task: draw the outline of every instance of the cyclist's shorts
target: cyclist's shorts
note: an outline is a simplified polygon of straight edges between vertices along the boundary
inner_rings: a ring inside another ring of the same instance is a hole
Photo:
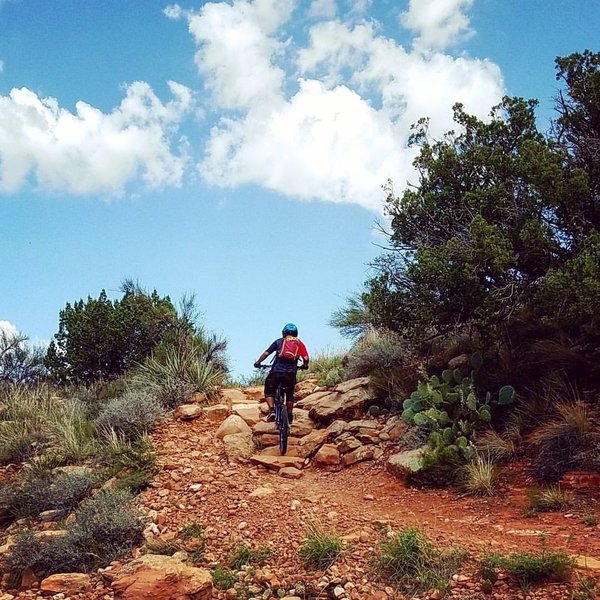
[[[287,402],[293,402],[294,389],[296,384],[296,372],[270,372],[265,381],[264,393],[265,397],[274,397],[276,393],[277,388],[280,383],[286,388]]]

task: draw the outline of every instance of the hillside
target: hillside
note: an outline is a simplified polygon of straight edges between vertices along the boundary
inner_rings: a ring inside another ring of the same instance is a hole
[[[598,525],[588,526],[580,517],[596,510],[597,488],[578,490],[577,504],[567,511],[541,513],[534,518],[524,518],[530,482],[522,465],[514,464],[503,469],[500,491],[494,497],[471,497],[454,490],[414,489],[386,469],[388,455],[398,452],[398,442],[385,433],[386,419],[360,421],[364,434],[371,427],[369,446],[376,450],[353,464],[327,465],[329,458],[314,459],[317,446],[307,450],[302,438],[291,440],[287,461],[300,468],[280,472],[276,465],[262,466],[229,438],[223,441],[223,418],[238,413],[253,427],[255,441],[266,424],[255,425],[259,416],[259,389],[225,390],[222,406],[189,412],[184,409],[164,419],[152,436],[157,454],[158,471],[150,486],[136,499],[145,517],[145,544],[129,557],[80,582],[50,586],[58,598],[210,598],[210,591],[190,588],[173,596],[180,583],[180,574],[158,585],[158,570],[123,576],[122,565],[145,553],[175,555],[176,561],[206,569],[224,568],[214,579],[225,590],[213,589],[212,598],[338,598],[384,600],[391,598],[441,598],[441,591],[432,589],[404,597],[398,587],[373,567],[379,543],[394,531],[419,527],[436,548],[460,547],[470,554],[451,576],[447,598],[475,599],[554,598],[594,598],[573,595],[580,581],[599,574],[600,538]],[[516,580],[500,570],[490,595],[483,594],[477,559],[490,551],[503,555],[517,551],[540,552],[542,547],[576,556],[587,563],[588,570],[577,570],[571,579],[575,586],[549,581],[523,588]],[[344,540],[341,555],[328,569],[308,568],[299,551],[307,532],[316,530],[336,533]],[[0,599],[48,597],[36,591],[40,584],[33,576],[21,591],[9,590]],[[251,566],[234,568],[229,586],[226,567],[235,553],[240,560],[254,561]],[[300,408],[292,434],[307,428],[308,416]],[[202,526],[203,533],[191,541],[181,534],[193,524]],[[277,455],[277,451],[253,449],[253,455]],[[330,426],[328,439],[340,445]],[[45,523],[44,529],[60,528],[59,524]],[[229,427],[241,419],[228,417]]]

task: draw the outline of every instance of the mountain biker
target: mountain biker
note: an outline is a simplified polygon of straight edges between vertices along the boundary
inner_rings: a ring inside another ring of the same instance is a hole
[[[298,368],[307,369],[309,364],[309,356],[305,345],[298,337],[298,327],[292,323],[288,323],[283,327],[282,336],[273,342],[261,355],[254,364],[255,369],[263,366],[261,362],[274,352],[276,353],[269,374],[265,380],[264,393],[269,410],[266,420],[271,421],[275,420],[274,407],[274,398],[277,388],[281,383],[286,389],[286,401],[289,423],[293,423],[293,416],[294,390],[296,382],[296,375]],[[298,358],[302,359],[302,365],[298,367]]]

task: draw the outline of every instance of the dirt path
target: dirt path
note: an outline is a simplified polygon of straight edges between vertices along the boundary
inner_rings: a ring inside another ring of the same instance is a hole
[[[273,552],[264,566],[259,568],[252,578],[254,583],[268,583],[274,588],[292,589],[345,587],[345,598],[375,598],[402,597],[375,576],[370,563],[385,523],[397,528],[412,526],[421,527],[431,540],[440,546],[460,545],[476,558],[486,552],[507,552],[517,550],[540,550],[542,539],[548,547],[565,550],[570,553],[600,558],[600,528],[585,526],[580,518],[581,510],[570,513],[546,513],[530,520],[523,517],[528,483],[516,466],[504,474],[504,490],[491,500],[462,496],[453,490],[418,490],[410,488],[384,470],[384,460],[361,463],[335,472],[305,468],[303,478],[295,480],[284,479],[275,472],[249,464],[232,464],[227,461],[222,442],[214,437],[218,424],[202,418],[194,421],[166,421],[153,435],[158,454],[159,473],[151,487],[140,495],[140,501],[157,525],[157,535],[169,537],[187,524],[195,522],[204,526],[206,533],[205,567],[226,563],[228,553],[242,542],[255,549],[267,545]],[[310,523],[316,521],[346,537],[348,544],[344,554],[327,573],[308,571],[301,564],[298,549]],[[498,581],[492,596],[482,596],[472,561],[465,564],[449,597],[458,598],[526,598],[524,594],[508,580]],[[549,584],[530,592],[529,598],[572,598],[565,586]],[[598,505],[591,504],[585,512],[598,512]],[[596,502],[594,498],[582,498],[583,502]],[[225,597],[224,592],[215,592],[215,597]]]

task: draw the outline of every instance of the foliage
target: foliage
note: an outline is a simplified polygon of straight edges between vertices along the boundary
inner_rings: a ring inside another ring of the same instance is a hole
[[[408,423],[422,428],[429,432],[428,444],[431,450],[437,450],[440,458],[444,463],[449,458],[458,463],[472,460],[475,455],[474,441],[477,430],[490,423],[492,418],[492,408],[497,405],[508,405],[514,401],[514,389],[507,385],[499,391],[497,400],[493,400],[490,393],[486,394],[485,401],[481,402],[477,397],[472,378],[463,377],[461,370],[445,370],[442,374],[441,378],[435,375],[420,383],[417,388],[403,404],[403,417]]]
[[[25,460],[34,456],[50,440],[50,432],[49,423],[56,420],[58,415],[63,411],[64,405],[60,398],[54,395],[48,387],[41,385],[29,388],[23,385],[10,385],[0,395],[0,399],[5,408],[0,413],[0,463],[6,463]]]
[[[131,506],[131,496],[123,492],[103,491],[86,501],[75,513],[76,521],[67,528],[65,537],[42,540],[34,535],[33,531],[27,530],[21,534],[6,560],[13,572],[21,573],[28,568],[44,576],[54,573],[67,572],[89,572],[106,565],[130,550],[133,546],[140,542],[143,524],[138,514]]]
[[[386,208],[390,223],[388,238],[389,250],[374,262],[374,275],[366,282],[364,290],[334,316],[333,323],[350,334],[363,333],[368,326],[392,331],[416,345],[418,354],[433,340],[444,340],[459,333],[467,336],[484,351],[484,366],[477,376],[477,389],[497,389],[509,381],[523,390],[536,388],[541,378],[563,370],[588,389],[597,389],[600,349],[600,315],[596,308],[600,285],[600,54],[587,51],[556,59],[557,78],[563,86],[557,98],[558,118],[548,136],[537,131],[535,115],[536,101],[506,97],[485,121],[467,113],[460,103],[454,107],[455,130],[436,140],[429,138],[426,118],[415,124],[410,142],[421,147],[414,164],[420,178],[398,196],[388,182]],[[566,446],[558,472],[580,449]],[[551,453],[558,454],[558,443]]]
[[[483,564],[490,569],[500,568],[519,580],[522,585],[527,585],[531,583],[547,579],[551,579],[565,581],[569,579],[574,566],[574,559],[562,551],[555,551],[544,548],[540,553],[520,552],[515,552],[505,556],[490,554],[483,560]]]
[[[5,482],[0,486],[0,509],[3,514],[12,519],[37,516],[42,512],[48,510],[59,510],[68,513],[77,507],[82,500],[90,495],[96,482],[96,478],[92,472],[61,473],[57,475],[46,472],[41,474],[29,475],[22,479]]]
[[[153,445],[150,439],[146,434],[134,441],[129,441],[120,436],[112,429],[106,436],[100,452],[105,463],[115,471],[118,472],[124,469],[135,472],[141,472],[151,476],[156,472],[156,459]]]
[[[599,521],[595,514],[591,513],[585,513],[580,516],[581,520],[585,525],[589,527],[593,527],[597,526]]]
[[[539,512],[550,512],[563,510],[572,506],[574,502],[574,496],[571,492],[563,490],[558,486],[544,488],[534,488],[528,491],[528,496],[529,502],[526,511],[527,515],[533,515]]]
[[[98,430],[103,431],[112,429],[118,435],[129,441],[134,441],[144,434],[149,433],[163,414],[163,408],[159,400],[149,393],[136,390],[131,390],[120,396],[110,400],[95,420],[95,425]]]
[[[518,433],[510,430],[506,431],[502,434],[494,430],[488,430],[478,435],[476,442],[476,448],[482,454],[486,455],[496,462],[502,462],[511,460],[516,457],[519,437]]]
[[[376,566],[380,572],[411,593],[424,590],[437,589],[444,591],[448,589],[450,578],[465,557],[465,553],[456,547],[449,551],[441,551],[433,546],[426,538],[421,530],[414,528],[388,532],[385,539],[379,544],[375,561]]]
[[[219,566],[212,570],[212,575],[213,583],[216,588],[220,590],[226,590],[232,588],[236,582],[236,578],[230,571]]]
[[[371,329],[367,330],[347,354],[346,361],[346,377],[351,378],[369,376],[371,384],[380,395],[391,400],[393,407],[417,385],[419,371],[414,359],[414,346],[406,339],[391,331]]]
[[[228,561],[229,567],[235,570],[238,570],[245,565],[252,563],[263,564],[271,555],[271,549],[267,547],[262,547],[256,550],[253,550],[245,544],[240,544],[231,551],[228,556]]]
[[[299,551],[303,563],[308,567],[320,570],[324,570],[331,566],[342,552],[342,540],[339,535],[333,532],[326,531],[319,523],[315,522],[310,524],[306,534],[301,543]]]
[[[473,460],[464,466],[461,470],[461,482],[463,487],[468,493],[478,495],[493,496],[496,492],[497,488],[498,470],[492,459],[488,456],[477,454]]]
[[[87,384],[103,379],[114,379],[144,359],[165,337],[168,331],[174,327],[177,320],[176,309],[168,297],[160,297],[156,291],[149,294],[130,281],[125,281],[122,288],[123,296],[120,300],[110,301],[103,289],[97,299],[88,296],[87,301],[80,300],[72,304],[68,303],[59,315],[59,328],[48,349],[45,362],[53,379],[60,383],[74,382]]]
[[[41,347],[27,345],[27,337],[19,333],[12,334],[4,330],[0,330],[0,385],[20,383],[30,384],[40,380],[45,374],[45,370],[43,360],[45,352]]]
[[[187,401],[193,393],[200,392],[205,393],[209,397],[214,394],[223,382],[225,374],[219,366],[206,359],[199,350],[192,346],[172,346],[163,351],[162,356],[154,355],[146,359],[136,370],[131,380],[131,384],[134,389],[146,390],[158,398],[165,407],[172,408]]]
[[[593,449],[600,440],[600,433],[597,423],[597,412],[589,405],[580,399],[575,401],[557,402],[553,404],[552,411],[550,418],[533,432],[529,438],[529,445],[534,454],[534,470],[540,478],[551,481],[556,481],[561,478],[564,473],[577,466],[581,462],[583,466],[590,462],[578,460],[579,455],[587,450]]]
[[[344,365],[345,353],[342,351],[327,351],[316,354],[311,357],[308,370],[299,371],[298,376],[298,382],[309,377],[317,377],[317,382],[319,386],[332,387],[345,380],[346,376]]]

